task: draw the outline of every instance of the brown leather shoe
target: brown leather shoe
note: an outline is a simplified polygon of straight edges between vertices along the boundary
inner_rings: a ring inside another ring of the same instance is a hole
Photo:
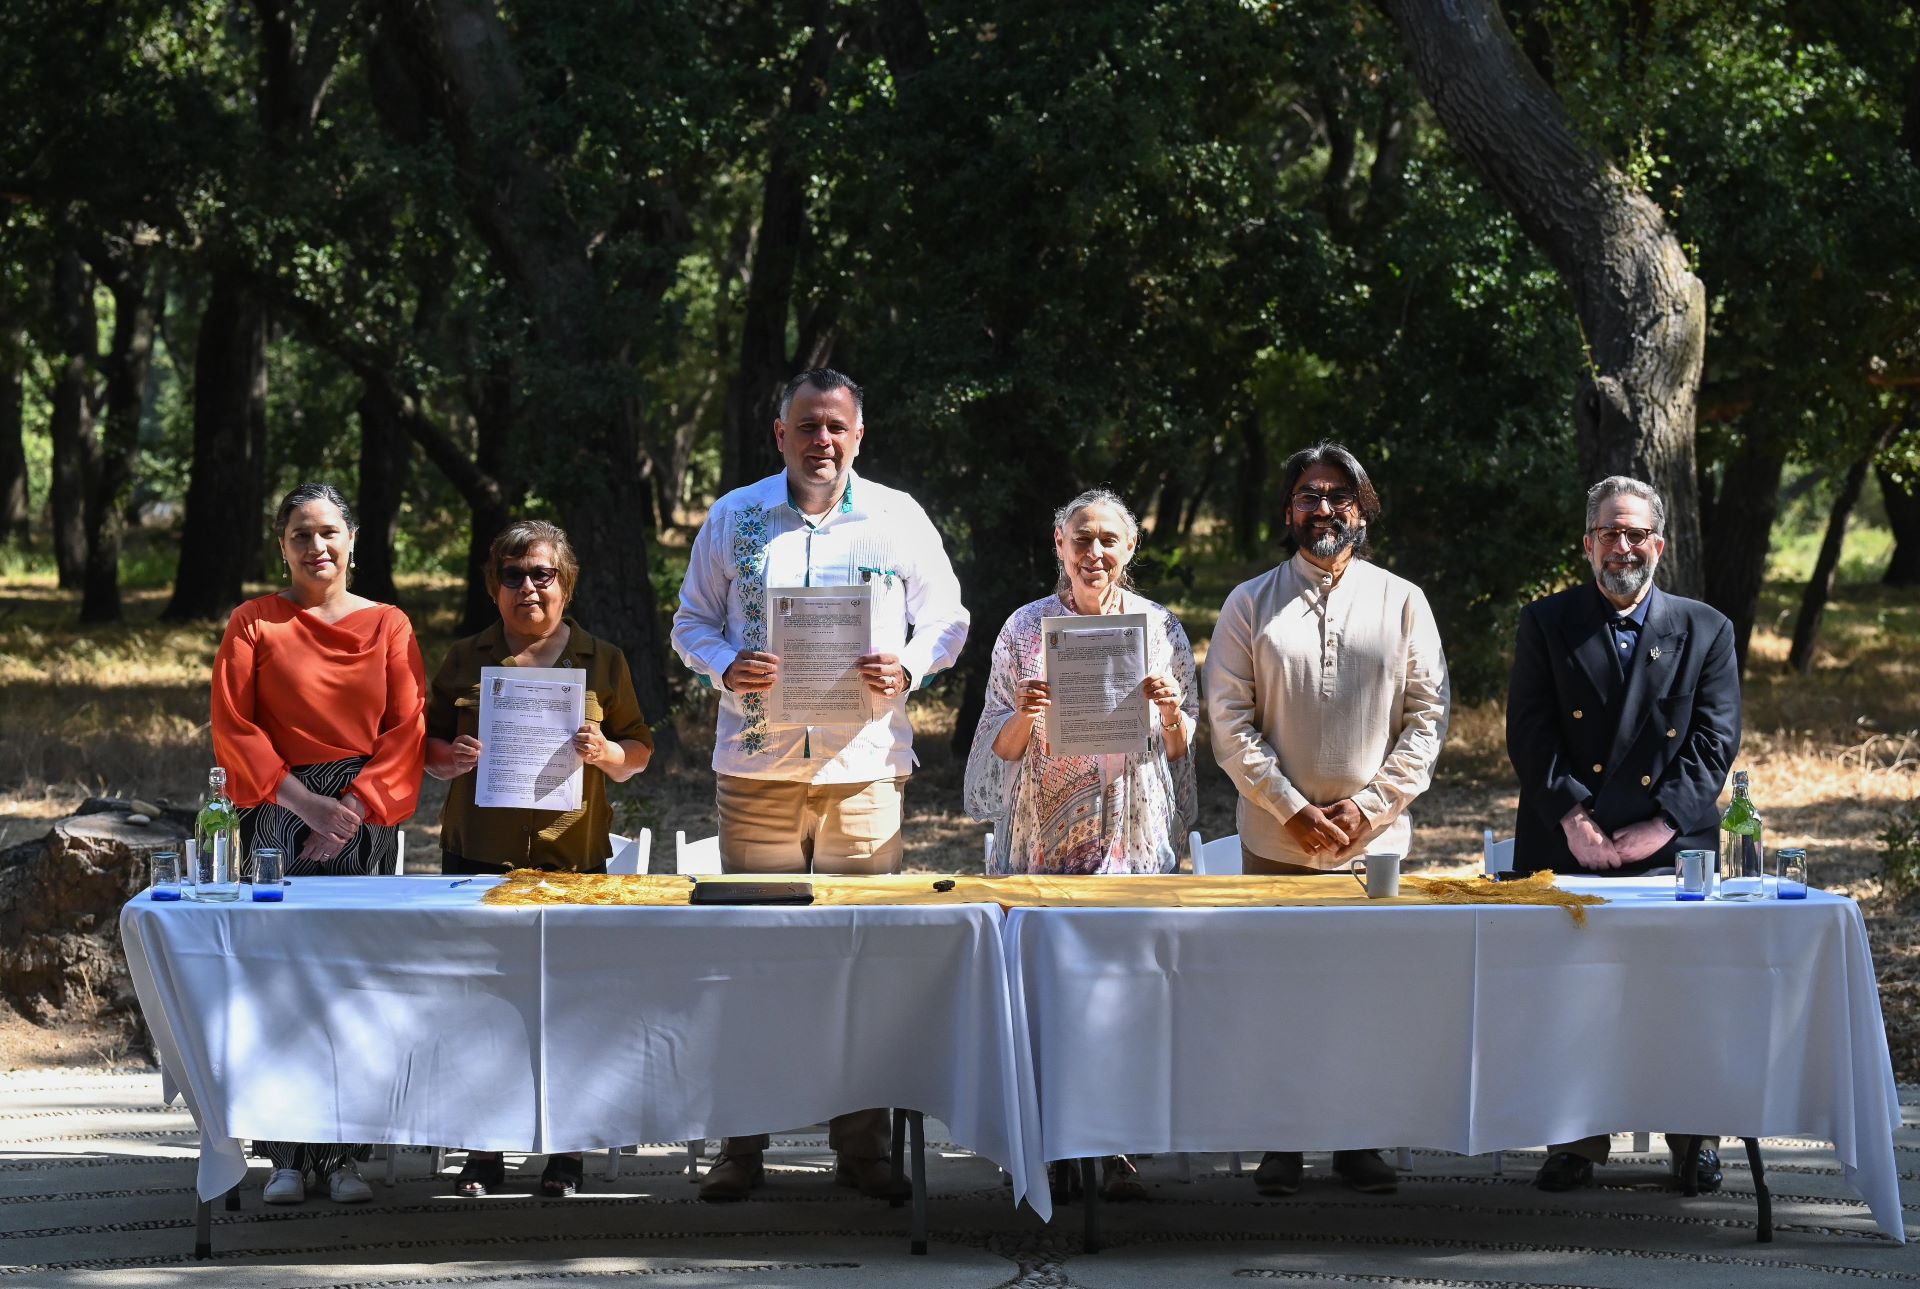
[[[889,1199],[910,1194],[912,1186],[904,1177],[897,1187],[894,1182],[891,1161],[884,1157],[865,1157],[842,1154],[837,1157],[834,1181],[836,1185],[854,1188],[870,1198]]]
[[[708,1202],[732,1202],[742,1200],[764,1181],[764,1154],[757,1153],[734,1155],[720,1154],[699,1185],[699,1199]]]

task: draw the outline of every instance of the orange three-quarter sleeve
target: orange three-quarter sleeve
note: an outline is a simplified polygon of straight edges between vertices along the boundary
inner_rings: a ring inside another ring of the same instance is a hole
[[[289,767],[328,763],[353,757],[369,758],[352,785],[375,824],[394,825],[410,817],[417,803],[424,760],[425,669],[405,613],[389,605],[370,606],[329,624],[274,593],[245,603],[234,610],[215,661],[212,682],[212,726],[216,759],[228,772],[229,791],[237,805],[254,806],[272,800]]]
[[[399,825],[412,815],[417,805],[424,768],[426,685],[423,660],[411,627],[403,612],[393,609],[386,640],[386,708],[379,727],[370,761],[357,775],[351,788],[368,807],[370,820],[383,825]]]
[[[256,718],[258,686],[258,600],[239,605],[230,617],[213,665],[211,726],[216,764],[226,769],[229,796],[239,805],[254,806],[270,800],[290,767],[269,733]]]

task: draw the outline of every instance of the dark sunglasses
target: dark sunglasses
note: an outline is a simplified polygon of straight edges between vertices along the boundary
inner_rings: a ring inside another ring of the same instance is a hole
[[[518,590],[530,582],[537,589],[545,589],[553,584],[559,573],[557,568],[546,566],[523,567],[509,566],[500,570],[499,581],[504,588]]]

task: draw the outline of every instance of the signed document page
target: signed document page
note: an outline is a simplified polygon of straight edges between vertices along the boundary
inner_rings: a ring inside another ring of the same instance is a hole
[[[860,726],[873,717],[870,696],[860,674],[858,659],[870,651],[873,596],[868,584],[829,587],[767,588],[768,649],[780,658],[777,682],[768,693],[770,724],[789,726]]]
[[[476,768],[475,804],[480,807],[506,807],[564,811],[578,809],[582,800],[582,764],[572,745],[573,734],[585,723],[586,670],[561,668],[483,667],[481,678],[478,736],[484,748]]]
[[[1045,675],[1052,693],[1046,732],[1050,755],[1088,755],[1147,752],[1151,727],[1150,706],[1141,688],[1146,677],[1146,635],[1150,622],[1143,613],[1090,616],[1050,616],[1042,619]]]

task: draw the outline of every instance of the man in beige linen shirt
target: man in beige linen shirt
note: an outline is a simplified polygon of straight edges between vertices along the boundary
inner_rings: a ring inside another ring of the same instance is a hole
[[[1361,463],[1339,444],[1322,443],[1291,456],[1283,470],[1288,561],[1234,589],[1225,603],[1209,647],[1203,678],[1214,754],[1241,794],[1236,815],[1247,873],[1322,873],[1363,854],[1406,855],[1411,832],[1408,806],[1429,787],[1448,721],[1449,691],[1445,659],[1432,613],[1420,588],[1367,561],[1369,528],[1381,516],[1380,502]],[[1373,1150],[1335,1151],[1333,1171],[1361,1191],[1387,1192],[1398,1184],[1394,1172]],[[1263,1194],[1290,1194],[1300,1185],[1301,1156],[1294,1152],[1267,1152],[1255,1179]]]

